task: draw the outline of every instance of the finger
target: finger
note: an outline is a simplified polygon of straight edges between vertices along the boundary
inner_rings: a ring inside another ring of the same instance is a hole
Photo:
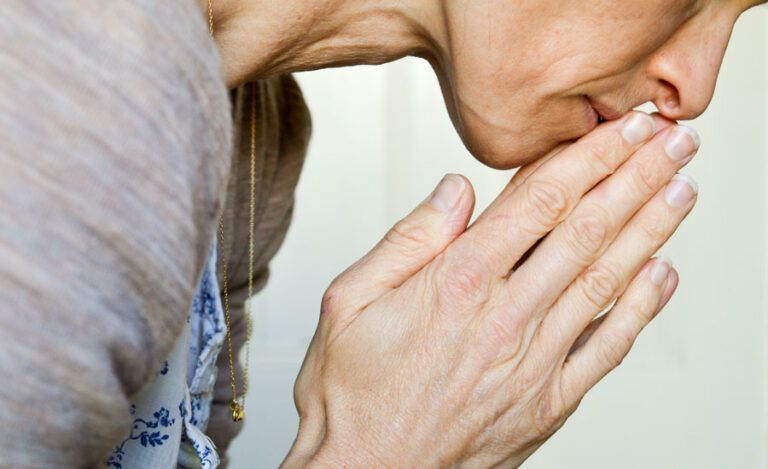
[[[534,161],[520,168],[513,176],[509,184],[515,188],[521,185],[525,180],[545,163],[569,147],[573,142],[560,145],[545,156]],[[654,121],[657,133],[658,132],[678,122],[667,118],[658,113],[649,114]]]
[[[677,120],[670,119],[665,117],[657,112],[653,112],[655,113],[649,114],[654,121],[656,125],[658,132],[670,126],[678,124]]]
[[[505,277],[511,268],[534,243],[550,231],[567,216],[585,193],[601,180],[610,174],[645,142],[652,136],[655,130],[653,119],[643,113],[633,112],[623,119],[603,124],[577,142],[545,162],[516,189],[502,193],[478,219],[467,232],[456,241],[449,251],[457,252],[461,256],[472,255],[474,262],[483,266],[490,275]]]
[[[603,314],[592,321],[577,339],[571,347],[569,354],[570,355],[579,349],[588,342],[588,341],[597,330],[607,317],[607,315]]]
[[[561,144],[545,156],[534,161],[520,168],[513,176],[509,184],[514,188],[515,188],[521,185],[525,180],[545,163],[574,143],[570,142],[565,144]],[[666,118],[657,112],[650,115],[654,122],[657,132],[677,123],[676,121]]]
[[[545,163],[566,149],[571,144],[562,144],[546,155],[518,169],[511,179],[507,190],[512,190],[520,186],[525,180]]]
[[[561,145],[544,157],[520,168],[515,174],[510,182],[510,186],[518,187],[544,163],[568,147],[568,145]],[[667,118],[658,113],[654,113],[650,116],[654,120],[657,131],[658,132],[678,122]],[[529,258],[532,253],[545,238],[539,240],[520,257],[511,270],[515,271]]]
[[[605,320],[608,316],[604,314],[591,321],[585,330],[581,333],[572,346],[569,352],[569,356],[586,344],[595,332]],[[669,277],[667,278],[656,314],[662,310],[670,300],[678,285],[679,277],[676,271],[673,268],[669,273]]]
[[[659,310],[661,299],[666,290],[668,278],[673,270],[667,261],[660,259],[652,259],[630,285],[586,343],[568,356],[563,366],[561,375],[563,387],[575,402],[579,399],[609,372],[620,364],[629,351],[640,332],[656,315]]]
[[[654,197],[627,225],[601,258],[581,274],[554,305],[540,326],[541,343],[549,343],[548,348],[554,351],[557,347],[552,344],[561,344],[560,349],[565,352],[593,318],[623,292],[625,287],[647,261],[673,233],[693,207],[697,193],[696,183],[687,176],[676,175],[666,188]]]
[[[663,310],[664,308],[670,300],[676,290],[679,283],[679,276],[676,270],[672,269],[665,285],[664,293],[662,294],[662,298],[660,302],[659,311]]]
[[[474,207],[474,192],[468,180],[462,176],[450,174],[444,177],[433,193],[412,212],[393,226],[380,242],[367,254],[333,281],[324,298],[324,309],[337,300],[342,292],[344,293],[345,309],[355,312],[363,308],[388,291],[397,287],[427,264],[460,234],[466,229]]]
[[[569,217],[555,229],[530,257],[509,279],[508,285],[509,291],[518,291],[522,288],[539,293],[536,295],[516,296],[515,301],[519,309],[543,315],[547,307],[557,300],[558,296],[590,265],[600,257],[630,218],[673,177],[679,169],[690,161],[699,146],[699,139],[693,130],[683,126],[673,126],[657,134],[654,139],[638,151],[612,176],[601,183],[585,196]],[[582,280],[593,281],[595,277],[582,275]],[[578,286],[594,289],[593,284]]]

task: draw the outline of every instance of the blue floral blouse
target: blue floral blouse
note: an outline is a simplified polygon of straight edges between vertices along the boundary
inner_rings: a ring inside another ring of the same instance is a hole
[[[216,274],[216,243],[215,236],[208,260],[194,297],[184,330],[168,358],[157,373],[155,379],[136,395],[129,409],[133,419],[132,428],[114,449],[106,462],[106,467],[119,469],[136,468],[162,469],[175,467],[212,469],[218,467],[220,460],[214,444],[204,433],[208,423],[217,369],[215,364],[226,334],[224,316]]]

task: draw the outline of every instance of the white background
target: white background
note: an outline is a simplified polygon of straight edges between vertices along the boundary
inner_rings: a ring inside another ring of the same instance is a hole
[[[768,311],[766,301],[766,167],[768,155],[768,9],[749,12],[737,25],[712,105],[706,115],[692,123],[704,140],[698,158],[685,170],[701,184],[698,206],[662,253],[670,257],[681,274],[681,287],[664,313],[648,327],[623,365],[595,388],[567,424],[528,461],[527,468],[768,468]],[[321,71],[299,75],[314,118],[314,137],[299,188],[295,219],[286,243],[274,261],[271,283],[254,301],[254,326],[249,413],[245,428],[231,450],[233,469],[276,467],[290,448],[298,423],[292,400],[292,384],[316,324],[321,295],[332,278],[373,246],[389,226],[423,199],[445,172],[461,172],[472,180],[478,194],[478,211],[489,203],[507,181],[511,173],[491,170],[475,162],[460,143],[448,120],[433,73],[424,63],[411,59],[384,66]]]

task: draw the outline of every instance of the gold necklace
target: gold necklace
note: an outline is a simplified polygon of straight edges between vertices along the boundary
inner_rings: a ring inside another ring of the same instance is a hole
[[[243,420],[245,415],[245,400],[248,388],[248,373],[250,354],[250,342],[252,329],[250,305],[250,299],[253,295],[253,271],[255,224],[255,165],[256,143],[256,102],[255,93],[252,92],[250,103],[251,120],[250,133],[250,186],[249,209],[249,238],[248,261],[248,279],[247,296],[244,306],[244,312],[246,324],[245,359],[243,370],[243,380],[242,393],[238,397],[235,375],[234,359],[232,346],[227,261],[224,251],[224,215],[220,218],[218,230],[220,253],[220,265],[223,281],[223,301],[226,324],[226,333],[229,373],[232,396],[230,404],[231,414],[233,422],[239,422]],[[208,16],[209,32],[212,40],[214,36],[213,19],[213,0],[208,0]]]

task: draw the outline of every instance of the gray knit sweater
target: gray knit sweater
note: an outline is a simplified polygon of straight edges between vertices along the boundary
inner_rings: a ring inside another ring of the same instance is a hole
[[[266,281],[268,261],[280,245],[292,213],[293,195],[309,136],[309,116],[294,80],[286,77],[255,83],[228,93],[222,79],[217,54],[195,0],[1,0],[0,15],[0,467],[98,467],[130,424],[127,400],[149,380],[180,334],[221,210],[229,236],[224,246],[230,263],[236,342],[241,342],[242,312],[247,272],[243,263],[247,230],[248,137],[239,128],[251,128],[242,105],[254,92],[258,105],[257,287]],[[226,420],[226,373],[221,373],[209,433],[223,450],[237,429]]]

